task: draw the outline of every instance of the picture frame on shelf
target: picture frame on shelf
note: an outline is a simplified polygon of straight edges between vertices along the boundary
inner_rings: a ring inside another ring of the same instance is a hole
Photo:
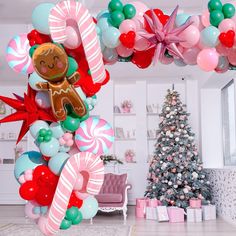
[[[120,127],[116,127],[115,130],[115,137],[118,139],[125,139],[124,130],[124,129]]]
[[[148,138],[153,139],[151,138],[155,138],[155,134],[154,134],[153,130],[147,130],[147,134]]]
[[[3,159],[2,164],[14,164],[15,163],[14,159],[10,158],[12,159],[4,158]]]
[[[0,115],[2,116],[6,115],[6,106],[4,102],[0,100]]]
[[[146,105],[146,109],[147,113],[153,113],[153,109],[151,105]]]

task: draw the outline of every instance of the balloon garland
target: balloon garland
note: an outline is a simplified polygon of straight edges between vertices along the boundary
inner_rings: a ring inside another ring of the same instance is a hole
[[[96,105],[97,99],[96,94],[109,80],[109,73],[104,69],[104,64],[110,65],[119,61],[124,62],[130,62],[143,69],[157,63],[168,64],[174,63],[178,66],[197,65],[204,71],[215,71],[221,74],[236,67],[236,42],[235,38],[236,22],[235,8],[236,2],[222,4],[220,0],[211,0],[206,10],[200,15],[191,16],[184,13],[178,14],[178,5],[169,16],[163,13],[161,9],[150,9],[144,3],[136,1],[124,5],[120,0],[111,0],[107,8],[99,13],[96,18],[92,18],[88,11],[82,4],[75,0],[64,0],[55,5],[51,3],[44,3],[37,6],[34,10],[32,16],[33,30],[28,34],[23,34],[16,36],[9,42],[6,59],[9,65],[14,71],[28,75],[28,88],[23,97],[14,94],[15,99],[1,96],[0,99],[16,110],[13,114],[0,120],[0,123],[8,122],[23,121],[20,133],[17,142],[19,142],[29,130],[40,152],[31,151],[23,154],[17,159],[15,166],[15,177],[20,184],[19,193],[22,198],[28,201],[25,207],[25,214],[36,222],[41,231],[46,235],[55,235],[59,229],[64,230],[96,215],[98,208],[98,204],[94,195],[98,194],[103,183],[104,167],[99,155],[107,152],[114,141],[114,133],[111,126],[101,118],[89,117],[89,113]]]

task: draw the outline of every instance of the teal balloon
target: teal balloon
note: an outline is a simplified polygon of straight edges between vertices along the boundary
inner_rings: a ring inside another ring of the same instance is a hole
[[[208,9],[210,12],[216,10],[220,10],[221,12],[222,8],[222,4],[220,0],[212,0],[208,2]]]
[[[29,80],[28,81],[31,88],[36,91],[40,91],[41,90],[37,88],[36,85],[37,83],[42,82],[46,82],[46,80],[45,80],[39,76],[36,72],[33,72],[30,76]]]
[[[50,3],[43,3],[39,5],[33,10],[32,17],[32,23],[34,28],[38,31],[43,34],[50,34],[49,25],[49,17],[51,9],[55,6],[54,4]]]
[[[65,230],[69,229],[71,227],[72,223],[72,222],[65,219],[63,219],[60,226],[60,229]]]
[[[54,157],[50,158],[48,165],[50,169],[54,174],[59,176],[61,172],[69,157],[70,157],[69,154],[62,152],[57,153]]]
[[[119,0],[111,0],[108,6],[109,11],[112,12],[117,10],[118,11],[123,11],[123,5],[121,1]]]
[[[67,146],[60,146],[59,151],[60,152],[65,152],[63,153],[69,152],[71,148]]]
[[[131,4],[126,4],[123,9],[123,13],[124,13],[126,19],[132,19],[136,14],[136,8]]]
[[[120,36],[120,32],[117,28],[113,27],[109,27],[104,33],[103,31],[102,40],[103,42],[106,47],[111,48],[116,48],[120,43],[119,38]]]
[[[37,138],[38,134],[41,129],[45,129],[48,130],[49,128],[49,127],[48,123],[42,120],[37,120],[39,121],[35,121],[30,127],[30,135],[31,133],[32,137]]]
[[[46,214],[48,210],[48,207],[47,206],[44,206],[40,207],[40,210],[41,214]]]
[[[108,29],[111,25],[109,18],[102,18],[98,20],[97,25],[100,29],[102,32]]]
[[[185,67],[187,64],[181,59],[175,59],[174,62],[176,66],[181,67]]]
[[[210,15],[210,21],[211,25],[214,25],[212,26],[218,27],[218,26],[224,18],[224,14],[221,12],[223,11],[215,10],[211,12]]]
[[[75,72],[77,71],[78,67],[78,65],[76,61],[73,57],[68,57],[69,66],[68,69],[66,76],[69,77]]]
[[[220,34],[220,32],[217,27],[212,26],[208,26],[210,27],[207,27],[201,31],[200,39],[202,44],[207,47],[215,47],[218,43],[218,38]]]
[[[44,161],[41,154],[41,153],[35,151],[31,151],[29,152],[23,153],[16,161],[14,168],[14,174],[16,179],[18,180],[19,177],[27,170],[31,169],[35,169],[37,166],[42,165],[46,165],[45,159]]]
[[[120,25],[125,19],[125,14],[124,16],[123,12],[119,11],[115,11],[111,13],[111,23],[113,26],[118,28]]]
[[[67,220],[71,220],[72,221],[76,219],[79,214],[79,211],[77,207],[72,206],[71,208],[67,209],[66,214],[66,218]]]
[[[110,16],[110,14],[108,10],[102,10],[102,11],[98,13],[97,18],[96,16],[97,21],[102,18],[109,18]]]
[[[59,151],[60,145],[59,146],[59,141],[53,137],[52,138],[49,142],[46,142],[40,143],[39,147],[41,152],[44,156],[51,157],[56,155]]]
[[[235,14],[235,9],[234,5],[230,3],[227,3],[223,5],[222,11],[224,15],[225,18],[230,18],[234,16]]]
[[[190,15],[183,13],[179,14],[178,14],[175,21],[176,26],[178,27],[184,24],[189,19]]]
[[[72,224],[75,225],[77,225],[82,222],[83,218],[82,214],[79,210],[78,212],[78,216],[73,220],[72,219]]]
[[[60,124],[61,123],[53,122],[55,123],[51,123],[49,127],[50,127],[50,129],[52,132],[53,137],[57,139],[61,138],[64,134],[64,132]]]
[[[94,217],[97,213],[98,209],[98,203],[95,197],[91,196],[87,198],[83,201],[83,204],[81,208],[80,209],[81,214],[82,212],[83,219],[90,219]]]

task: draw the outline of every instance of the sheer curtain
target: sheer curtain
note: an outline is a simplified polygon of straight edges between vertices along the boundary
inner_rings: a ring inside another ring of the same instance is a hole
[[[231,166],[236,165],[236,136],[235,115],[235,88],[233,79],[230,83],[225,86],[222,90],[222,112],[223,132],[223,137],[224,157],[224,164],[227,166]]]

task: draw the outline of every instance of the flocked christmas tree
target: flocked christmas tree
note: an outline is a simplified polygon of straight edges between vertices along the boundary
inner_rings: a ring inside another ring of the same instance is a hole
[[[160,116],[159,130],[157,132],[157,142],[155,146],[155,154],[150,164],[148,178],[148,186],[145,195],[150,198],[156,198],[160,200],[163,205],[171,205],[186,208],[189,204],[189,198],[197,198],[202,199],[206,204],[210,199],[210,184],[208,180],[201,161],[199,158],[197,149],[194,140],[194,135],[188,122],[188,117],[189,115],[186,110],[186,106],[180,101],[180,96],[177,91],[169,89]]]

